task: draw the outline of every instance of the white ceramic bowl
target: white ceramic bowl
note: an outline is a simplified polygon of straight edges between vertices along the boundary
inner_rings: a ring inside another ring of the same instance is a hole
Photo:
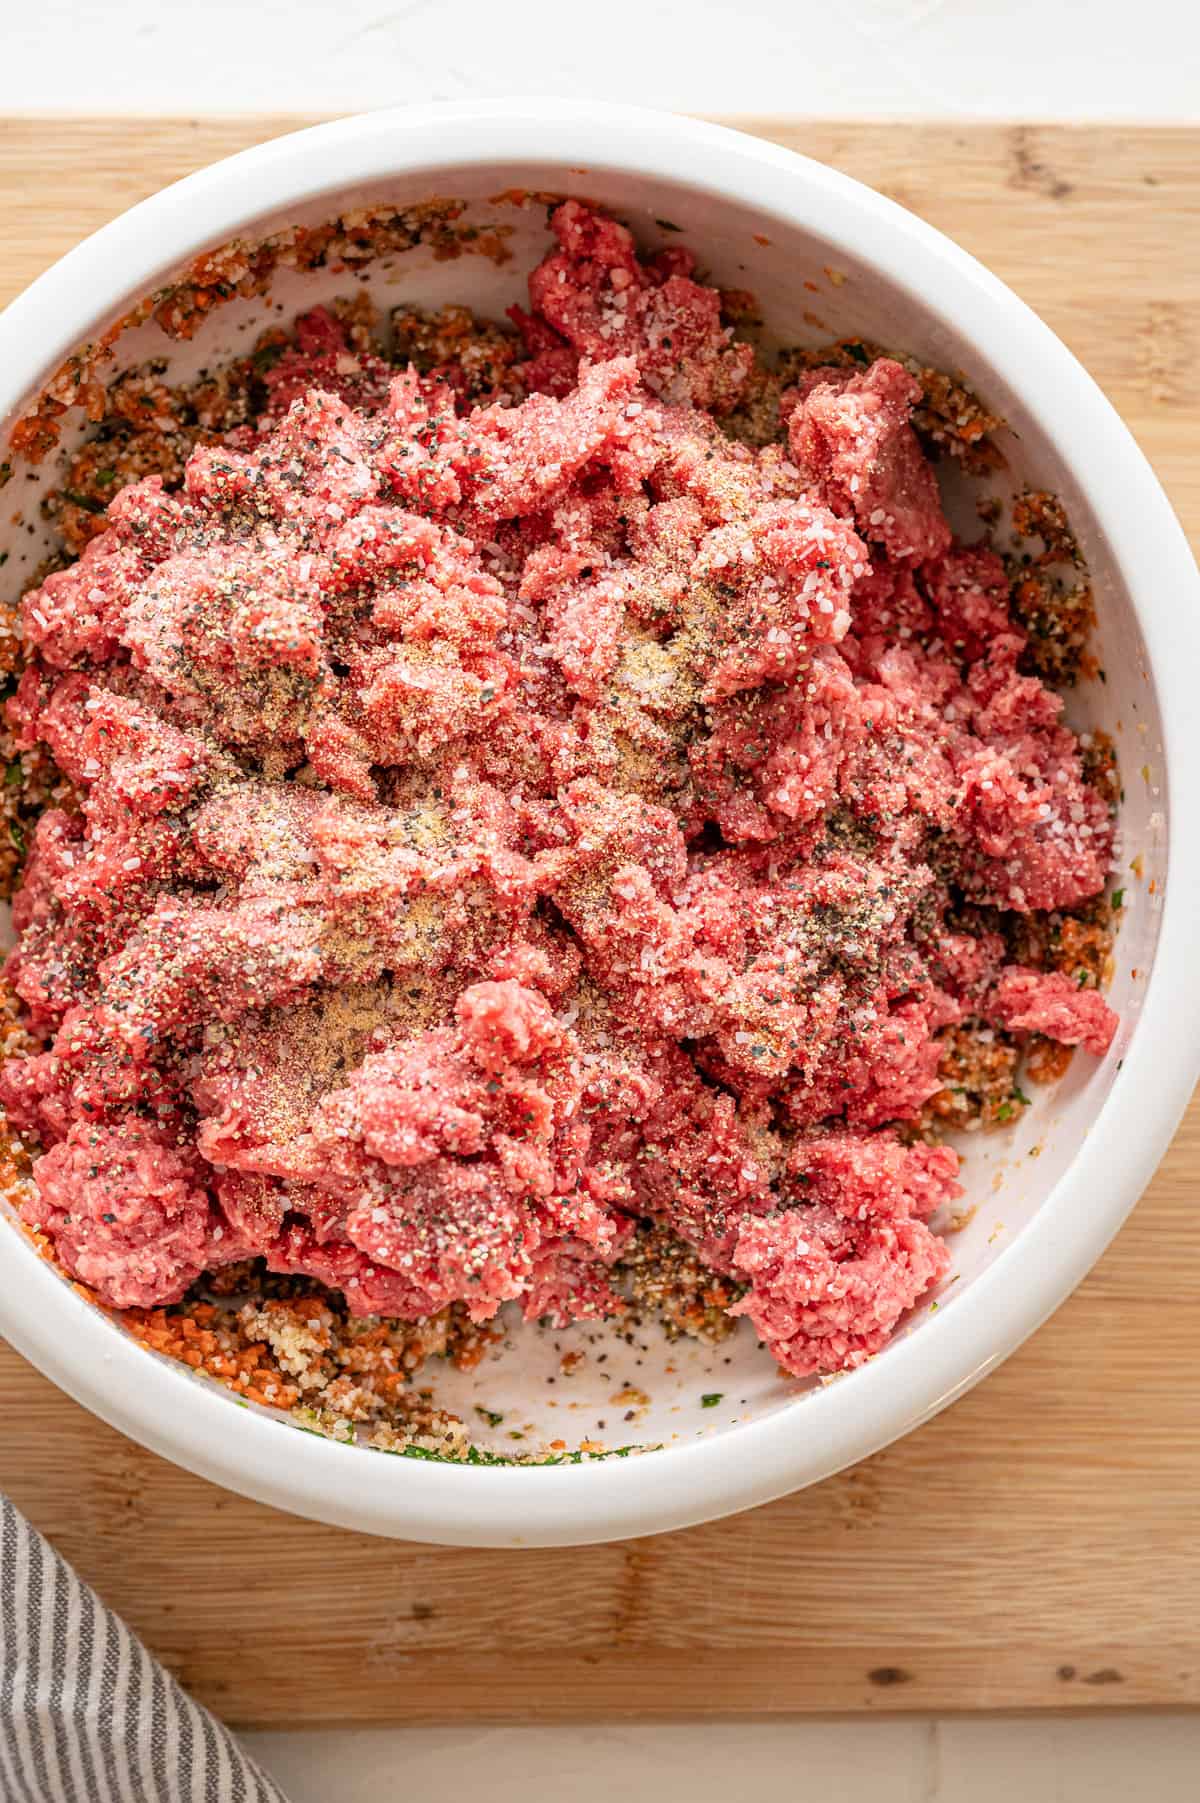
[[[1200,853],[1186,810],[1200,792],[1200,728],[1193,690],[1200,663],[1200,580],[1177,521],[1145,460],[1103,395],[1046,325],[964,252],[902,209],[833,171],[763,142],[680,118],[617,107],[538,100],[375,113],[282,138],[212,167],[141,204],[67,255],[0,318],[0,420],[10,424],[66,354],[114,321],[198,251],[296,223],[320,223],[356,204],[458,196],[481,227],[504,226],[513,258],[440,261],[420,246],[362,272],[380,303],[463,301],[493,316],[523,294],[523,277],[546,246],[545,208],[500,198],[508,189],[567,191],[603,201],[653,246],[671,220],[719,284],[752,289],[776,340],[816,342],[853,331],[965,376],[1006,419],[1007,487],[1044,486],[1063,496],[1095,579],[1106,681],[1072,697],[1072,718],[1113,731],[1123,766],[1122,862],[1141,854],[1141,877],[1130,875],[1112,997],[1123,1026],[1103,1067],[1082,1056],[1011,1134],[971,1143],[966,1172],[975,1219],[952,1240],[956,1271],[936,1313],[923,1307],[877,1360],[832,1384],[802,1386],[782,1380],[747,1331],[716,1352],[697,1347],[616,1352],[606,1368],[652,1392],[651,1410],[629,1433],[665,1446],[652,1456],[548,1467],[464,1467],[391,1458],[314,1438],[145,1352],[81,1298],[14,1232],[5,1240],[0,1327],[15,1346],[86,1406],[165,1456],[230,1487],[285,1508],[372,1532],[464,1544],[561,1544],[644,1534],[732,1512],[818,1480],[906,1432],[960,1395],[1016,1347],[1078,1283],[1124,1219],[1169,1141],[1200,1066],[1200,965],[1194,924]],[[605,1415],[613,1443],[612,1381],[591,1359],[572,1386],[546,1387],[559,1355],[528,1331],[472,1377],[438,1380],[439,1400],[483,1403],[573,1441]],[[150,323],[118,340],[116,368],[162,354],[180,375],[244,348],[253,329],[355,285],[347,275],[281,273],[267,298],[220,307],[189,344],[170,342]],[[54,460],[6,489],[0,548],[11,551],[1,579],[18,587],[47,542],[33,502],[57,469]],[[68,447],[86,432],[77,409],[63,421]]]

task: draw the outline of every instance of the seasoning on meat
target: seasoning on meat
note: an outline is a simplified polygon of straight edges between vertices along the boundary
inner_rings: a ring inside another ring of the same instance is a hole
[[[40,818],[19,897],[10,976],[36,1044],[0,1073],[8,1121],[41,1145],[25,1215],[67,1269],[112,1306],[156,1310],[251,1257],[339,1292],[352,1316],[487,1322],[505,1302],[556,1324],[619,1313],[626,1268],[641,1299],[667,1296],[661,1254],[675,1272],[676,1325],[713,1335],[723,1311],[745,1316],[788,1372],[838,1372],[870,1358],[949,1264],[930,1217],[959,1194],[956,1153],[911,1134],[946,1087],[944,1035],[982,1021],[1006,1047],[1033,1033],[1103,1054],[1117,1022],[1098,991],[1013,960],[997,921],[1072,910],[1102,892],[1112,853],[1111,805],[1030,659],[1003,563],[989,548],[954,543],[913,419],[925,390],[889,357],[807,368],[780,398],[778,436],[746,443],[721,427],[750,404],[762,374],[683,250],[642,261],[623,226],[570,201],[552,216],[557,247],[530,277],[531,310],[473,339],[458,312],[399,322],[410,365],[394,374],[357,320],[318,309],[233,386],[212,383],[181,415],[154,388],[131,389],[121,439],[134,480],[111,494],[94,458],[65,527],[83,553],[24,597],[29,662],[7,712],[24,758],[51,752],[69,787]],[[290,1394],[289,1334],[325,1334],[264,1312],[249,1323]],[[145,408],[164,408],[174,448],[152,457],[141,440]]]

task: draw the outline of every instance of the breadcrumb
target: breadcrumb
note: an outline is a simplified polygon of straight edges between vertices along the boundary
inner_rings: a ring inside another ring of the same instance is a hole
[[[658,1223],[640,1227],[629,1253],[621,1263],[635,1304],[661,1322],[670,1340],[684,1335],[715,1345],[732,1334],[736,1323],[728,1311],[744,1292],[745,1287],[705,1266],[694,1250]]]
[[[970,1021],[947,1029],[942,1037],[938,1073],[946,1085],[931,1100],[928,1108],[935,1122],[945,1129],[967,1130],[1010,1125],[1022,1114],[1029,1100],[1021,1091],[1016,1077],[1021,1053],[1010,1035],[979,1022]]]

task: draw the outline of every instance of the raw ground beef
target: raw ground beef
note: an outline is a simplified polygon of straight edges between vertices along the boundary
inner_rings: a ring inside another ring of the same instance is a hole
[[[905,1133],[937,1092],[944,1034],[975,1021],[1104,1053],[1117,1023],[1101,996],[1056,972],[1015,965],[993,920],[1076,907],[1104,889],[1112,820],[1054,695],[1032,671],[1002,562],[988,547],[955,544],[911,414],[922,390],[898,362],[807,369],[781,399],[776,436],[755,448],[721,430],[762,375],[682,250],[641,262],[624,227],[568,201],[513,335],[407,331],[425,358],[397,372],[340,319],[318,310],[272,353],[253,413],[117,492],[79,559],[25,596],[24,635],[33,655],[8,713],[24,747],[48,747],[76,798],[41,815],[20,896],[9,976],[41,1047],[0,1072],[8,1119],[41,1143],[27,1214],[68,1270],[116,1307],[172,1303],[202,1274],[250,1257],[343,1291],[352,1313],[423,1321],[456,1306],[483,1323],[506,1301],[558,1323],[621,1311],[616,1272],[647,1224],[687,1246],[792,1374],[845,1370],[875,1353],[949,1262],[928,1217],[958,1194],[956,1154]]]

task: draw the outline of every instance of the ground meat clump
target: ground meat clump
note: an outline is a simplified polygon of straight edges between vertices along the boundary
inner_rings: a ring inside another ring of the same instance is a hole
[[[983,1029],[1007,1049],[1047,1037],[1101,1056],[1117,1023],[1098,991],[1010,955],[1007,921],[1067,912],[1102,892],[1112,849],[1111,807],[1030,659],[1005,568],[989,548],[955,543],[913,418],[924,390],[888,357],[808,368],[780,396],[777,433],[753,444],[723,430],[764,379],[682,250],[642,261],[623,226],[569,201],[514,326],[472,335],[459,311],[397,320],[398,373],[351,312],[317,312],[177,411],[153,386],[135,389],[113,445],[126,462],[85,465],[68,527],[80,556],[24,598],[25,670],[7,713],[22,758],[53,754],[64,788],[38,824],[15,912],[19,941],[8,968],[32,1040],[0,1076],[9,1123],[40,1146],[24,1215],[70,1272],[110,1305],[156,1311],[250,1260],[343,1298],[350,1318],[487,1323],[506,1302],[556,1324],[605,1316],[665,1296],[681,1329],[713,1335],[743,1314],[789,1373],[838,1372],[872,1356],[949,1263],[930,1217],[958,1195],[956,1154],[911,1132],[946,1089],[945,1036]],[[254,1313],[239,1339],[191,1311],[205,1353],[298,1394],[314,1361],[338,1384],[328,1320]],[[346,1419],[376,1419],[378,1401],[347,1357]],[[141,438],[156,407],[174,435],[157,462]],[[404,1383],[391,1349],[377,1371]]]
[[[1080,1045],[1097,1056],[1104,1056],[1112,1039],[1115,1025],[1111,1009],[1097,990],[1081,988],[1060,972],[1036,972],[1008,966],[1001,971],[989,997],[989,1015],[999,1023],[1017,1032],[1039,1033],[1063,1045]]]

